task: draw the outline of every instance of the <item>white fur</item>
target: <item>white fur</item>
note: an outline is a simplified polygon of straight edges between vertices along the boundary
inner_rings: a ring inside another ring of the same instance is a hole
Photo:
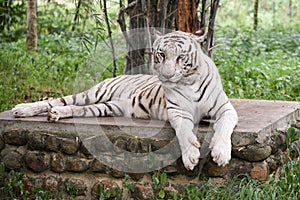
[[[38,101],[40,102],[30,103],[24,103],[16,105],[12,110],[12,114],[16,117],[27,117],[32,116],[45,112],[47,112],[50,107],[48,103],[44,101]]]

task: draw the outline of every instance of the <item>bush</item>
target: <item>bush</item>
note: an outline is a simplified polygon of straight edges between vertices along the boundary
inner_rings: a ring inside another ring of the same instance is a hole
[[[53,96],[55,97],[72,93],[72,85],[78,69],[82,64],[87,55],[83,50],[79,39],[74,39],[61,35],[55,35],[57,34],[43,37],[39,40],[39,46],[38,53],[30,52],[26,50],[26,44],[25,39],[19,40],[17,42],[1,43],[0,66],[0,89],[2,92],[0,99],[0,110],[3,111],[11,108],[14,104],[26,101],[35,101],[46,96]]]
[[[214,56],[214,60],[219,69],[226,92],[230,97],[241,98],[247,98],[289,100],[300,101],[300,80],[297,75],[300,73],[300,33],[293,30],[271,30],[265,31],[261,30],[256,32],[254,31],[223,30],[223,32],[217,34],[217,42],[220,46],[216,47]]]

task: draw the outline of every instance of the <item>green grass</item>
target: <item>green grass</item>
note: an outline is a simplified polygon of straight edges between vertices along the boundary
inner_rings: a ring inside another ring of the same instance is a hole
[[[227,185],[219,186],[214,186],[208,183],[203,185],[199,190],[198,188],[199,193],[203,195],[197,199],[226,199],[231,200],[235,199],[244,200],[256,200],[260,199],[269,200],[282,200],[286,199],[293,200],[298,200],[300,197],[300,160],[295,160],[287,163],[281,171],[281,176],[277,179],[273,173],[266,181],[261,181],[253,179],[249,177],[244,178],[240,180],[234,180]]]
[[[300,71],[300,32],[291,29],[281,30],[270,29],[272,30],[247,31],[227,30],[217,34],[216,43],[221,45],[215,48],[214,60],[219,69],[226,92],[230,97],[243,98],[248,98],[282,100],[287,100],[300,101],[300,81],[299,77]]]
[[[1,48],[0,61],[0,89],[2,93],[0,100],[0,110],[3,111],[10,108],[16,103],[24,101],[35,101],[40,98],[47,96],[58,96],[72,92],[72,83],[76,75],[76,71],[82,66],[84,59],[87,55],[82,49],[80,43],[80,39],[69,40],[71,39],[60,35],[50,35],[39,40],[40,47],[38,53],[30,52],[26,51],[26,44],[24,39],[8,43],[0,43]]]
[[[104,79],[112,75],[111,55],[105,43],[100,43],[96,50],[89,53],[82,43],[82,39],[80,36],[76,37],[63,34],[54,34],[40,37],[39,42],[39,48],[37,53],[26,51],[26,39],[21,39],[15,42],[0,43],[1,52],[0,55],[0,91],[2,91],[0,98],[0,111],[11,109],[16,103],[36,101],[41,98],[46,97],[56,97],[64,95],[76,93],[89,88]],[[117,61],[118,66],[117,75],[122,74],[124,66],[123,61],[124,55],[121,54]]]

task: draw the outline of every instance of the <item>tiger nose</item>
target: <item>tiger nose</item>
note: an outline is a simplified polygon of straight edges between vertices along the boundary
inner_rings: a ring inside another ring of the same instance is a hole
[[[161,71],[162,76],[167,79],[169,79],[173,77],[175,73],[173,70],[168,67],[163,67]]]

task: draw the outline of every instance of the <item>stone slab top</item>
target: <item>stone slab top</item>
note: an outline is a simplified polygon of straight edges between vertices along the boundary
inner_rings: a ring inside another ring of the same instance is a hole
[[[255,137],[257,142],[263,141],[265,137],[275,130],[284,130],[297,120],[300,120],[300,102],[296,102],[268,100],[233,99],[230,100],[238,113],[239,119],[238,124],[234,131],[233,137],[243,137],[248,137],[251,135]],[[58,122],[52,123],[48,123],[45,115],[23,118],[14,118],[10,110],[4,112],[0,113],[0,131],[7,129],[17,128],[36,129],[73,132],[79,127],[83,127],[88,131],[96,127],[105,127],[109,129],[113,129],[113,127],[118,127],[118,129],[125,129],[131,131],[138,131],[147,134],[147,130],[158,129],[171,130],[169,123],[156,120],[133,119],[118,117],[86,118],[72,118],[59,120]],[[207,132],[209,129],[209,120],[204,121],[204,123],[199,123],[198,132]],[[235,145],[243,145],[241,141]]]

